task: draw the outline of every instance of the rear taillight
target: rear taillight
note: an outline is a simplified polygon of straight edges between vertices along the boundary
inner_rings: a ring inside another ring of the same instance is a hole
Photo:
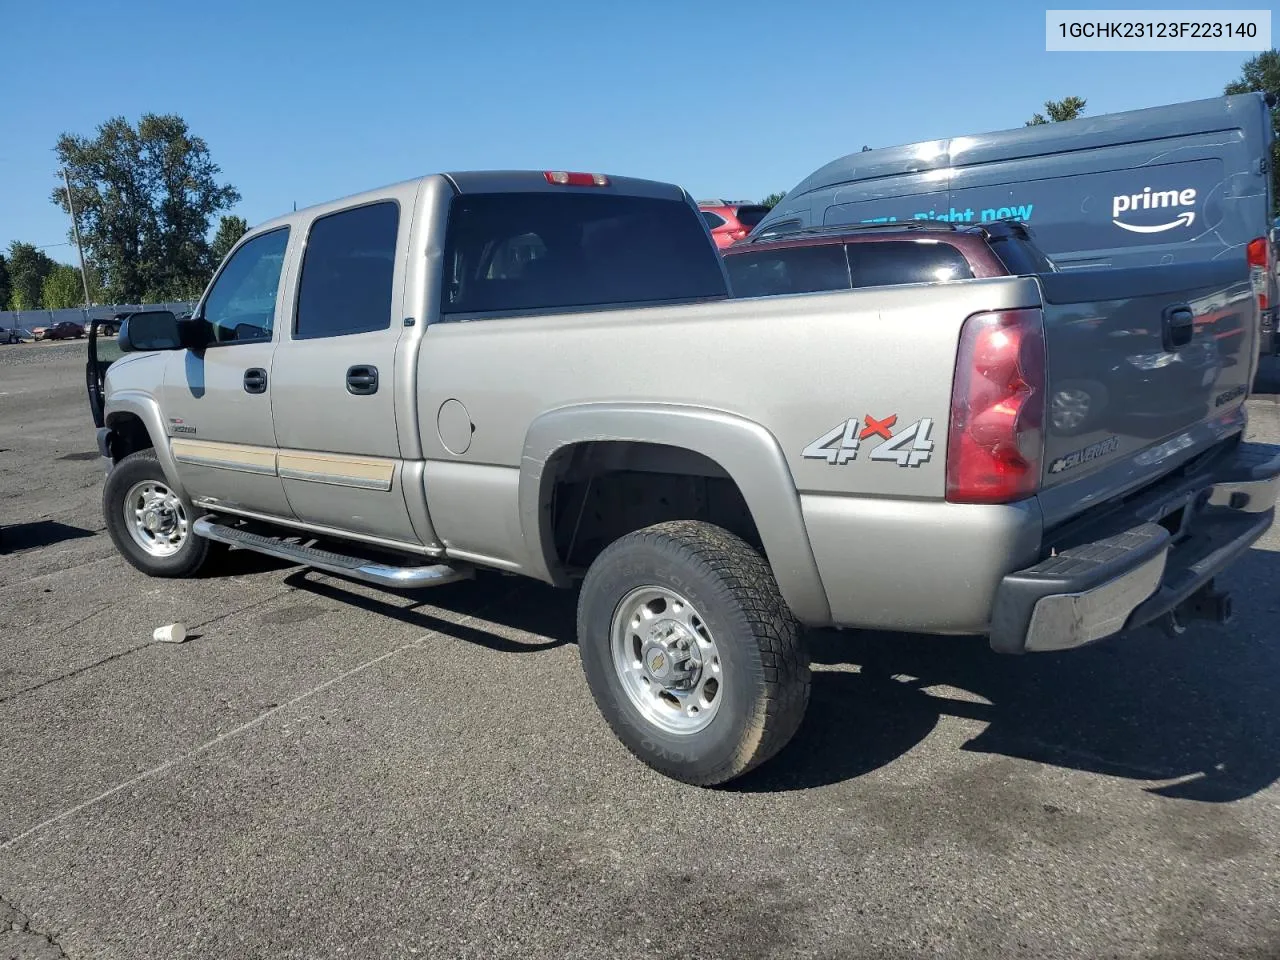
[[[946,499],[951,502],[978,503],[1004,503],[1034,495],[1039,483],[1045,407],[1045,344],[1041,313],[1037,308],[975,314],[966,321],[961,333],[953,389],[948,443]]]
[[[1268,309],[1269,303],[1267,292],[1267,276],[1270,265],[1271,254],[1269,239],[1265,237],[1258,237],[1248,243],[1247,248],[1247,259],[1254,290],[1258,300],[1260,310],[1264,311]]]
[[[607,177],[601,174],[559,171],[545,171],[544,176],[548,183],[556,185],[589,186],[607,186],[609,182]]]

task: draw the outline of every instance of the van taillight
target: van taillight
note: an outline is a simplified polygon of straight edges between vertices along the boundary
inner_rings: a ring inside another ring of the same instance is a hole
[[[1267,291],[1267,275],[1270,265],[1271,253],[1269,239],[1265,237],[1258,237],[1248,243],[1247,248],[1247,260],[1254,289],[1259,305],[1260,310],[1266,311],[1269,306]]]
[[[947,457],[946,499],[951,502],[978,503],[1005,503],[1033,495],[1039,485],[1045,411],[1046,379],[1045,339],[1040,309],[1023,309],[975,314],[966,321],[961,332],[952,397]]]

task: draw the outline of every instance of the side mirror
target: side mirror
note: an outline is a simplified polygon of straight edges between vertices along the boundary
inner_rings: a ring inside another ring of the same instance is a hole
[[[122,353],[183,349],[184,345],[180,326],[176,316],[170,311],[144,311],[131,314],[122,321],[117,340]]]

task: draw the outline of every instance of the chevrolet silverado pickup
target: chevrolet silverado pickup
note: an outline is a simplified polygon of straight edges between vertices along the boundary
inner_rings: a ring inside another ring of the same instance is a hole
[[[91,345],[87,384],[107,473],[102,500],[108,533],[126,560],[152,577],[194,576],[215,548],[250,549],[386,588],[438,588],[488,569],[578,589],[577,640],[587,683],[604,718],[629,750],[665,775],[701,786],[730,781],[775,755],[798,729],[810,697],[805,626],[984,635],[1004,654],[1066,650],[1157,622],[1178,630],[1191,618],[1226,619],[1230,604],[1219,575],[1272,524],[1280,472],[1278,449],[1243,441],[1259,316],[1246,260],[1061,273],[1049,269],[775,296],[731,296],[727,272],[694,201],[675,185],[555,170],[431,175],[283,216],[250,230],[225,258],[190,318],[143,311],[124,320],[114,360]],[[1045,410],[1064,377],[1111,381],[1124,370],[1128,399],[1098,395],[1086,430],[1058,430]]]

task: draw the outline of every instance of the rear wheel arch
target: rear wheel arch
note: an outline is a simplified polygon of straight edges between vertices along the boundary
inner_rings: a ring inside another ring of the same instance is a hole
[[[630,456],[671,458],[671,476],[720,477],[740,496],[760,545],[774,570],[781,593],[798,619],[810,627],[831,624],[830,608],[805,527],[795,484],[784,456],[775,438],[762,425],[723,411],[673,404],[599,403],[550,410],[535,420],[526,434],[519,485],[519,515],[532,575],[559,585],[568,585],[573,577],[557,551],[554,508],[556,490],[566,468],[606,447],[626,447]]]

